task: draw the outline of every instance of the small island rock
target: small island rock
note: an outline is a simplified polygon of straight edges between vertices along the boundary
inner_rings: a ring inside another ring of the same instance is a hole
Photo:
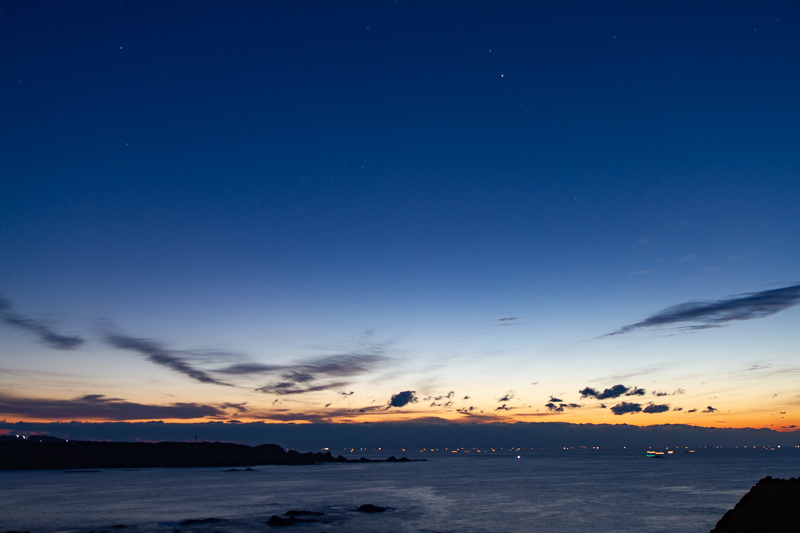
[[[383,512],[387,510],[382,507],[377,506],[370,504],[365,504],[356,509],[356,511],[360,512],[370,513],[374,513]]]

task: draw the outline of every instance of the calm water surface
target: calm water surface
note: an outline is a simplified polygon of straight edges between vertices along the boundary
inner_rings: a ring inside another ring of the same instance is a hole
[[[589,529],[604,532],[706,532],[759,479],[768,475],[787,478],[800,476],[800,450],[734,450],[700,450],[692,454],[679,452],[661,459],[646,459],[641,452],[566,451],[522,453],[520,458],[508,454],[431,455],[426,463],[331,464],[310,466],[258,466],[254,472],[229,472],[222,468],[143,469],[136,471],[108,469],[92,473],[67,473],[63,471],[0,471],[0,531],[15,530],[36,533],[113,530],[112,525],[125,525],[125,533],[213,531],[224,533],[281,530],[300,532],[526,532],[563,533]],[[326,513],[316,522],[281,528],[264,525],[272,514],[282,514],[291,509],[304,509]],[[370,515],[353,511],[365,502],[389,508],[388,512]],[[181,526],[181,521],[214,517],[219,522]]]

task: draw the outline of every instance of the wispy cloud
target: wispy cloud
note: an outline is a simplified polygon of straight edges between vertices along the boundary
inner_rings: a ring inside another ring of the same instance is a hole
[[[601,336],[605,337],[624,334],[644,328],[685,325],[680,328],[696,330],[719,327],[731,321],[746,320],[766,317],[800,304],[800,285],[793,285],[782,288],[734,296],[722,300],[699,302],[689,302],[670,307],[654,314],[642,321],[625,326],[611,333]]]
[[[200,382],[230,386],[230,384],[218,380],[205,371],[195,367],[189,361],[194,352],[174,350],[166,348],[156,341],[149,339],[137,338],[115,333],[107,333],[104,338],[107,343],[115,348],[137,352],[152,362],[188,376]]]
[[[41,342],[52,348],[66,350],[77,348],[85,343],[84,339],[78,336],[71,336],[58,333],[54,330],[51,324],[45,321],[32,318],[13,310],[10,301],[4,298],[0,297],[0,321],[14,327],[22,329],[37,336]]]
[[[282,395],[306,393],[344,387],[349,384],[349,380],[342,378],[348,378],[369,372],[379,365],[387,362],[388,358],[384,356],[380,347],[373,347],[371,352],[343,354],[337,354],[309,360],[295,365],[275,366],[261,372],[280,372],[279,380],[255,389],[262,392]]]
[[[165,405],[152,405],[135,403],[116,398],[109,398],[99,394],[92,394],[68,400],[38,399],[0,395],[0,414],[49,420],[94,420],[117,421],[167,419],[190,419],[225,416],[224,407],[232,407],[238,411],[243,407],[229,404],[218,407],[193,403],[176,403]]]
[[[679,388],[677,389],[671,393],[660,391],[653,391],[653,395],[660,397],[672,395],[677,395],[684,394],[685,390],[683,388]]]
[[[498,398],[498,403],[505,402],[507,402],[514,398],[516,393],[512,390],[509,390],[504,396],[499,399]]]

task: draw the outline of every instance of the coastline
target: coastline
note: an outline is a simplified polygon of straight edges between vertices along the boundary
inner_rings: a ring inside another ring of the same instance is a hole
[[[322,463],[411,462],[408,458],[397,459],[393,456],[385,460],[361,458],[356,460],[346,458],[341,455],[335,457],[329,452],[309,452],[303,453],[293,450],[286,450],[277,444],[265,444],[252,447],[247,445],[215,442],[161,442],[157,443],[77,441],[37,441],[31,439],[0,442],[0,470],[60,469],[65,470],[78,470],[108,468],[191,467],[243,467],[265,465],[310,465]]]

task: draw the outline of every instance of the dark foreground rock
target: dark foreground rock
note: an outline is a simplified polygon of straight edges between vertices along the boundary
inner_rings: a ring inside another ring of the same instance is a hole
[[[364,504],[355,510],[359,512],[370,513],[377,513],[386,511],[386,509],[382,507],[377,506],[370,504]]]
[[[766,477],[752,487],[748,493],[743,496],[739,502],[720,519],[711,533],[795,533],[800,532],[800,478],[780,479]]]
[[[290,517],[286,518],[276,515],[272,515],[266,523],[267,525],[274,526],[285,526],[295,524],[298,520],[294,517]]]

